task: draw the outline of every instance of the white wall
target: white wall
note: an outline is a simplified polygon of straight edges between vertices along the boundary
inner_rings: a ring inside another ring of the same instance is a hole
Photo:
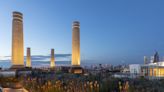
[[[141,65],[139,64],[131,64],[129,65],[130,73],[135,74],[140,74],[141,72]]]

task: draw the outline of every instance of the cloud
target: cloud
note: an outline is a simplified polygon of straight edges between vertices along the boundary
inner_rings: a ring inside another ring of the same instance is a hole
[[[0,56],[0,60],[4,61],[2,60],[7,61],[11,60],[11,57],[9,56]]]
[[[44,62],[49,61],[50,61],[50,55],[32,55],[31,57],[32,61],[42,61],[40,62],[46,61]],[[71,54],[55,54],[55,60],[58,61],[70,61],[71,59]],[[4,62],[11,61],[11,56],[0,56],[0,62]],[[26,56],[24,56],[24,60],[26,61]]]

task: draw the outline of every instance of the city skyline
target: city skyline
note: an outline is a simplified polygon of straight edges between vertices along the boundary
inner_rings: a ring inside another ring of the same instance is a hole
[[[159,1],[155,2],[147,1],[142,2],[141,0],[137,1],[126,2],[130,0],[117,2],[115,1],[103,1],[105,2],[94,1],[94,4],[90,1],[81,1],[77,2],[69,1],[65,1],[65,3],[58,1],[53,1],[47,2],[43,0],[39,3],[36,1],[11,1],[7,0],[0,3],[0,13],[1,11],[0,20],[1,20],[0,27],[0,43],[5,43],[0,45],[0,56],[11,56],[11,41],[12,25],[11,27],[12,13],[14,11],[21,11],[24,15],[24,34],[25,44],[24,48],[29,47],[31,48],[31,55],[49,55],[49,50],[54,47],[55,53],[62,54],[72,54],[71,47],[72,28],[71,26],[73,21],[76,20],[80,21],[81,25],[81,56],[82,62],[92,61],[90,63],[98,63],[121,64],[122,62],[127,63],[143,63],[143,57],[146,56],[151,57],[157,50],[162,59],[164,55],[164,44],[162,34],[163,34],[162,30],[164,30],[163,23],[164,20],[162,11],[164,10],[163,1]],[[88,5],[93,4],[92,7]],[[26,53],[26,50],[23,51]],[[61,7],[64,6],[64,8]]]

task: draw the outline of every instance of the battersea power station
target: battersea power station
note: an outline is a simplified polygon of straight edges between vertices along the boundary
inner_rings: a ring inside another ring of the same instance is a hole
[[[15,11],[14,10],[12,17],[13,15],[12,24],[12,61],[11,59],[12,64],[11,69],[15,69],[15,70],[19,69],[20,70],[26,68],[32,68],[31,57],[31,48],[29,47],[27,47],[26,61],[26,65],[25,66],[24,59],[24,42],[23,25],[23,14],[19,12]],[[72,62],[70,67],[68,71],[72,73],[82,73],[83,71],[82,67],[80,65],[80,22],[78,21],[74,21],[72,27]],[[55,51],[54,49],[51,49],[50,63],[49,67],[55,69]]]

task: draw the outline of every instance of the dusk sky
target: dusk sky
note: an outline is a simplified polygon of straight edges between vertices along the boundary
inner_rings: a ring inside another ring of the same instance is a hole
[[[24,21],[24,44],[25,56],[26,54],[26,47],[31,47],[31,55],[50,55],[50,49],[53,48],[55,49],[55,53],[60,54],[72,54],[72,21],[76,20],[80,21],[81,51],[81,58],[82,62],[99,63],[117,64],[126,63],[143,63],[143,56],[151,56],[157,51],[158,51],[162,61],[164,54],[164,0],[1,0],[0,3],[0,60],[5,56],[11,56],[11,48],[12,26],[12,11],[18,11],[23,13]]]

